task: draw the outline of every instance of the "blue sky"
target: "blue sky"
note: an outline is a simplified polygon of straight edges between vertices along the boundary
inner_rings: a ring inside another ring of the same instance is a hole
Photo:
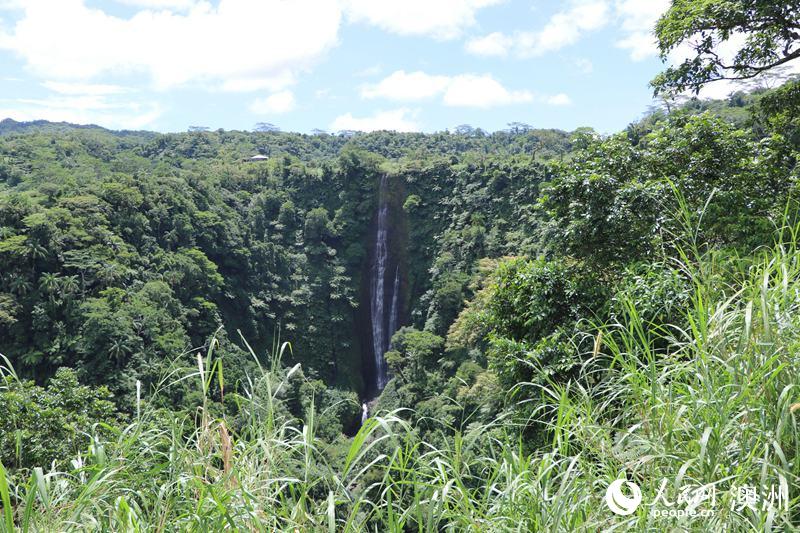
[[[230,129],[251,129],[256,122],[272,122],[285,131],[390,129],[437,132],[464,123],[490,130],[502,129],[511,121],[567,129],[588,125],[602,132],[615,132],[640,116],[652,102],[648,82],[662,67],[649,31],[668,3],[664,0],[429,0],[217,0],[0,0],[0,118],[64,120],[120,128],[184,131],[191,125]]]

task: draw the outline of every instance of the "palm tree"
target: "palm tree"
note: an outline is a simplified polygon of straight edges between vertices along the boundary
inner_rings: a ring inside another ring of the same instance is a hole
[[[20,358],[21,362],[26,366],[30,368],[34,368],[44,359],[44,354],[40,351],[31,351],[23,354]]]
[[[125,356],[131,352],[131,347],[129,344],[130,338],[126,336],[119,336],[111,339],[111,344],[109,348],[109,352],[115,360],[118,368],[122,368]]]
[[[60,287],[62,295],[71,295],[77,292],[79,287],[79,284],[77,275],[73,275],[69,276],[65,276],[60,278]]]
[[[18,295],[25,295],[31,290],[32,286],[31,282],[26,278],[20,275],[16,276],[12,276],[9,285],[12,292]]]
[[[58,275],[48,272],[44,272],[39,279],[39,286],[48,296],[52,304],[54,302],[58,293],[59,286],[60,284]]]
[[[48,250],[34,239],[28,238],[26,242],[27,253],[31,259],[31,269],[32,273],[35,273],[36,260],[41,258],[45,258],[48,254]]]

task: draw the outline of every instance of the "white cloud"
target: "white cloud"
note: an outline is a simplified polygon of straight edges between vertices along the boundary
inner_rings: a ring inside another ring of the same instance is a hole
[[[478,55],[505,55],[511,50],[520,57],[540,56],[576,43],[585,33],[602,28],[608,23],[610,10],[607,0],[572,0],[568,5],[568,9],[555,13],[540,30],[517,32],[510,36],[499,32],[492,33],[472,40],[465,45],[468,52]]]
[[[384,98],[399,101],[412,101],[421,100],[433,97],[444,91],[451,82],[450,77],[430,75],[420,71],[408,73],[399,69],[376,84],[363,87],[361,91],[362,97],[370,99],[375,98]]]
[[[295,105],[295,98],[291,91],[286,90],[271,95],[267,97],[254,100],[250,106],[250,110],[255,113],[264,115],[273,114],[279,114],[286,113],[294,109]]]
[[[23,5],[21,16],[10,31],[0,33],[0,47],[14,51],[23,58],[30,70],[41,77],[63,81],[86,81],[107,74],[146,73],[156,87],[164,89],[192,82],[219,84],[237,88],[255,80],[273,79],[306,69],[336,43],[341,17],[340,3],[327,0],[222,0],[215,6],[207,2],[199,2],[185,13],[145,10],[126,18],[112,16],[100,9],[89,7],[81,0],[29,0]]]
[[[607,24],[609,12],[607,1],[602,0],[586,0],[572,3],[571,9],[554,14],[541,31],[521,33],[515,37],[515,42],[518,53],[523,56],[538,56],[577,43],[584,33],[601,28]]]
[[[418,101],[432,98],[441,95],[443,103],[448,106],[459,107],[474,107],[485,108],[533,101],[533,95],[528,91],[516,91],[507,89],[490,75],[465,74],[454,76],[432,75],[419,71],[408,73],[400,69],[374,85],[363,87],[361,93],[363,98],[383,98],[396,101]]]
[[[345,9],[350,19],[355,22],[366,22],[386,31],[402,35],[426,35],[443,40],[457,38],[465,28],[475,25],[475,15],[478,10],[502,2],[503,0],[377,0],[344,0]]]
[[[127,93],[130,89],[118,85],[100,84],[74,83],[50,81],[46,81],[41,84],[52,91],[64,95],[109,95]]]
[[[514,42],[512,38],[507,36],[500,32],[494,32],[482,37],[474,38],[466,43],[465,48],[470,54],[481,56],[503,56],[507,55]]]
[[[220,90],[228,92],[252,92],[262,90],[266,90],[275,92],[280,91],[296,83],[296,76],[289,70],[284,70],[270,77],[263,77],[243,78],[224,80],[219,87]]]
[[[186,10],[193,7],[197,4],[197,0],[115,0],[119,3],[131,6],[157,10],[161,9],[172,10]]]
[[[0,118],[10,118],[20,121],[28,121],[41,119],[53,121],[63,121],[81,124],[95,124],[114,129],[140,129],[153,126],[154,122],[164,113],[159,103],[143,101],[117,101],[105,95],[81,95],[55,96],[39,99],[27,99],[3,100],[0,104]],[[10,106],[5,109],[3,105]]]
[[[560,93],[546,98],[545,102],[549,105],[558,106],[563,106],[570,105],[572,102],[568,95]]]
[[[391,130],[403,132],[414,131],[419,131],[420,127],[416,119],[417,113],[406,108],[394,109],[396,110],[379,111],[368,117],[354,117],[350,112],[339,116],[331,123],[330,130],[335,131],[350,130],[367,132],[381,130]]]
[[[533,100],[533,95],[528,91],[509,91],[489,75],[478,76],[472,75],[461,75],[453,78],[448,86],[443,98],[445,105],[457,107],[474,107],[487,108],[497,106],[529,102]]]
[[[651,35],[645,32],[634,32],[616,42],[616,47],[630,50],[630,58],[634,61],[641,61],[650,57],[657,55],[658,51],[655,44],[655,38]]]
[[[653,33],[656,22],[668,8],[671,0],[618,0],[616,4],[617,15],[621,18],[621,28],[625,36],[616,43],[617,47],[629,50],[631,59],[635,61],[640,61],[658,54],[655,37]]]

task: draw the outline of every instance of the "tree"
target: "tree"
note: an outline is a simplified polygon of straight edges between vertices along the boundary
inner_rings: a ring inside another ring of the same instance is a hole
[[[18,305],[13,295],[5,293],[0,293],[0,325],[6,324],[7,325],[13,324],[16,320],[16,314],[18,311]]]
[[[279,127],[271,123],[259,122],[254,125],[254,131],[259,132],[279,132],[281,131]]]
[[[74,369],[60,368],[44,389],[30,381],[18,381],[12,376],[0,377],[0,460],[6,467],[25,468],[42,467],[49,468],[53,460],[62,465],[87,447],[92,437],[91,432],[108,435],[106,424],[113,425],[123,420],[111,400],[113,396],[105,386],[95,388],[79,384]]]
[[[419,385],[425,385],[425,373],[434,370],[444,347],[444,338],[429,332],[416,330],[412,327],[402,327],[392,337],[392,350],[385,354],[386,360],[392,372],[403,377],[405,381]]]
[[[532,126],[526,123],[518,122],[511,122],[507,124],[509,132],[513,134],[519,134],[529,132],[534,128]]]
[[[307,213],[304,230],[304,238],[311,243],[318,243],[323,241],[330,236],[333,232],[327,210],[322,207],[318,207],[311,210]]]
[[[458,135],[473,136],[475,132],[475,128],[468,124],[463,124],[456,127],[454,131]]]
[[[772,131],[779,133],[791,143],[796,149],[800,149],[800,102],[800,78],[796,78],[780,87],[764,95],[759,102],[758,111],[763,121],[767,123]]]
[[[800,58],[800,0],[673,0],[672,5],[657,23],[655,31],[662,59],[666,62],[671,52],[686,45],[691,51],[691,55],[677,66],[671,66],[651,81],[656,94],[678,93],[690,90],[696,93],[707,83],[719,80],[744,80],[753,78],[771,69]],[[721,45],[734,45],[738,49],[730,56],[723,51]]]
[[[581,350],[571,343],[579,320],[604,314],[608,299],[608,289],[596,270],[570,259],[534,260],[517,259],[501,263],[496,271],[493,291],[485,308],[486,313],[482,320],[488,328],[489,348],[487,354],[490,368],[495,372],[504,388],[509,390],[519,383],[557,378],[562,379],[570,375],[580,361]]]

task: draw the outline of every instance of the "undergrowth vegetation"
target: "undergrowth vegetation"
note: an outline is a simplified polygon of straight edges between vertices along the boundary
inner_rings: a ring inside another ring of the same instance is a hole
[[[224,393],[224,360],[215,355],[216,342],[197,357],[194,371],[175,368],[152,393],[157,396],[177,382],[193,384],[200,393],[196,411],[182,417],[157,408],[153,397],[141,397],[129,425],[117,428],[101,422],[87,430],[86,450],[45,467],[0,474],[4,530],[34,531],[85,529],[128,531],[148,530],[361,531],[538,531],[673,528],[677,530],[792,530],[798,519],[791,511],[797,504],[800,397],[798,346],[800,342],[800,257],[798,228],[785,228],[774,246],[745,259],[698,248],[689,240],[661,269],[689,282],[690,302],[671,313],[672,323],[653,322],[623,289],[615,297],[613,318],[603,324],[582,323],[582,334],[595,340],[575,380],[517,384],[531,408],[512,405],[496,421],[468,426],[446,439],[428,442],[402,411],[378,413],[367,420],[353,438],[338,448],[318,437],[316,404],[310,401],[302,422],[281,414],[284,392],[299,368],[281,369],[280,360],[288,346],[284,344],[232,400],[239,404],[237,419],[213,412],[211,395]],[[641,487],[642,505],[629,516],[613,515],[603,502],[607,485],[622,477]],[[686,503],[687,487],[714,495],[714,500],[694,500],[703,516],[661,517],[655,511]],[[532,452],[520,443],[519,431],[531,424],[543,427],[548,442]],[[786,501],[761,499],[751,506],[741,502],[737,489],[752,486],[786,496]],[[6,387],[16,378],[8,365],[3,369]]]

